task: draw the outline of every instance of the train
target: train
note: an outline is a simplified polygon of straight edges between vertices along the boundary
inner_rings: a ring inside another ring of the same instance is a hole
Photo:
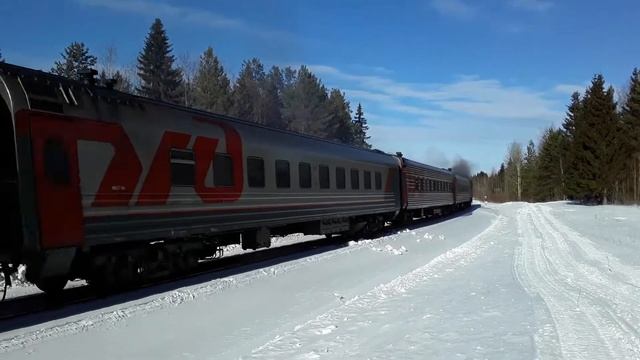
[[[416,218],[448,213],[470,207],[473,198],[470,178],[405,158],[402,154],[359,148],[299,133],[266,127],[260,124],[116,91],[113,86],[96,83],[95,72],[86,72],[81,80],[73,80],[32,69],[4,63],[0,64],[0,163],[2,167],[2,238],[0,242],[0,267],[6,278],[20,264],[26,264],[26,279],[51,295],[60,292],[70,279],[82,279],[104,288],[136,283],[149,277],[190,270],[201,260],[215,255],[224,245],[239,244],[245,249],[269,248],[272,236],[296,233],[327,235],[375,234],[388,223],[404,224]]]

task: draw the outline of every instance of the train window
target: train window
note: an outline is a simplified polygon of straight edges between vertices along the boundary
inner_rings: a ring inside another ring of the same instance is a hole
[[[429,190],[430,192],[434,192],[435,190],[435,182],[433,180],[429,180]]]
[[[312,183],[311,178],[311,164],[307,163],[300,162],[298,172],[299,170],[299,184],[300,188],[311,188]]]
[[[290,188],[290,169],[289,162],[285,160],[276,160],[275,164],[276,176],[276,186],[279,188]]]
[[[346,185],[346,178],[345,169],[341,167],[336,167],[336,185],[337,189],[345,189]]]
[[[360,186],[359,179],[359,170],[355,169],[351,169],[350,171],[351,189],[355,190],[359,189],[359,184]]]
[[[213,177],[215,186],[234,186],[233,171],[233,163],[231,158],[229,154],[216,153],[215,156],[213,166]]]
[[[319,168],[319,184],[321,189],[326,189],[330,188],[330,178],[329,167],[325,165],[320,165]]]
[[[381,190],[382,188],[382,177],[380,172],[376,172],[375,175],[375,189],[377,190]]]
[[[249,187],[265,187],[264,162],[263,158],[253,157],[247,157],[247,165],[248,183]]]
[[[423,192],[425,191],[425,180],[424,178],[420,178],[420,191]]]
[[[194,155],[191,150],[185,150],[171,149],[170,152],[171,178],[171,182],[172,186],[193,186],[195,182],[195,168]]]
[[[415,183],[414,187],[416,192],[419,191],[420,191],[420,180],[419,178],[415,178]]]
[[[44,164],[45,176],[53,183],[59,185],[66,185],[70,184],[69,167],[69,162],[67,154],[64,148],[64,145],[61,140],[49,138],[45,143],[43,151],[44,153]]]
[[[369,171],[364,171],[364,189],[371,189],[371,172]]]

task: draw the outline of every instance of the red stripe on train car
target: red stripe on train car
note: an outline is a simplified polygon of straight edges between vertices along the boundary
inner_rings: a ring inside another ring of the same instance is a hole
[[[229,187],[209,187],[205,185],[205,181],[208,170],[210,166],[214,166],[215,155],[215,151],[219,141],[215,139],[203,137],[197,137],[193,147],[195,158],[196,177],[194,189],[204,203],[231,202],[239,199],[243,191],[244,179],[242,142],[239,133],[233,128],[224,122],[200,117],[194,117],[195,121],[208,123],[220,127],[224,132],[226,148],[226,153],[231,157],[233,172],[233,185]]]
[[[165,131],[158,147],[156,151],[151,165],[137,200],[137,205],[161,205],[166,203],[171,189],[171,180],[170,171],[171,167],[170,160],[170,149],[186,149],[192,135],[170,131]]]

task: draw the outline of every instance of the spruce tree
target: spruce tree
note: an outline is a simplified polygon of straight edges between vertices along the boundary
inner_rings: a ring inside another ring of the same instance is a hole
[[[584,96],[581,120],[575,123],[575,148],[574,158],[571,165],[576,175],[574,179],[576,194],[581,198],[606,202],[611,197],[615,180],[623,163],[618,154],[620,143],[621,130],[614,98],[613,88],[605,89],[605,81],[603,76],[598,74],[593,79]]]
[[[371,148],[371,146],[367,141],[370,137],[367,135],[368,127],[366,118],[365,118],[361,103],[359,103],[353,121],[353,131],[355,140],[354,141],[355,145],[360,147],[367,148]]]
[[[328,138],[345,144],[355,145],[354,128],[352,124],[350,106],[343,93],[337,89],[332,89],[328,101],[328,110],[330,117],[327,123],[327,130]]]
[[[629,85],[629,90],[624,103],[622,106],[621,115],[624,136],[625,150],[623,155],[629,159],[626,163],[627,174],[630,174],[631,186],[633,193],[633,200],[637,203],[640,199],[640,72],[636,67],[632,74]]]
[[[522,176],[522,196],[523,200],[529,201],[533,200],[535,191],[537,159],[537,155],[534,142],[530,140],[527,146],[526,152],[523,163]]]
[[[262,63],[256,58],[243,62],[243,65],[235,84],[232,94],[233,103],[232,112],[233,116],[246,120],[248,120],[264,124],[265,120],[262,114],[262,102],[261,85],[265,79],[264,69]]]
[[[180,90],[182,81],[181,71],[174,67],[175,58],[172,54],[172,48],[163,25],[160,19],[155,19],[146,38],[144,47],[138,57],[138,75],[140,79],[140,84],[137,90],[141,95],[154,99],[159,100],[177,103],[181,103],[181,94]]]
[[[127,75],[122,72],[118,70],[111,74],[104,70],[102,70],[99,75],[99,81],[103,86],[112,86],[114,90],[120,91],[126,93],[132,94],[134,92],[134,88],[133,84],[131,80]],[[111,85],[108,84],[112,82]]]
[[[231,107],[231,95],[230,82],[224,70],[212,48],[208,47],[202,55],[193,81],[194,85],[194,106],[197,108],[222,114],[228,114]]]
[[[576,134],[576,124],[582,122],[582,113],[583,103],[579,92],[574,92],[571,97],[571,101],[568,107],[562,127],[563,142],[560,151],[562,152],[563,182],[563,191],[569,198],[573,198],[577,197],[579,192],[577,165],[575,164],[576,154],[579,150],[576,146],[575,138]]]
[[[549,128],[544,133],[540,141],[538,155],[535,172],[535,188],[534,199],[540,201],[548,201],[562,199],[563,195],[562,163],[561,152],[563,137],[562,131]]]
[[[289,129],[296,131],[321,137],[327,137],[328,134],[326,130],[328,121],[330,116],[327,107],[328,98],[326,89],[315,75],[305,66],[301,66],[297,73],[294,84],[285,93],[283,100],[283,116],[288,125]],[[285,83],[287,79],[285,71]]]
[[[95,56],[91,55],[88,48],[81,42],[73,42],[64,49],[63,53],[59,54],[63,57],[59,60],[54,62],[54,65],[51,70],[51,73],[76,80],[80,80],[80,72],[95,67],[97,60]]]

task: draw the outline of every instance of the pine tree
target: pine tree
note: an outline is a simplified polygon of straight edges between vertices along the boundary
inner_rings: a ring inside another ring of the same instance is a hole
[[[359,102],[353,121],[354,145],[365,148],[371,148],[371,146],[367,141],[370,137],[367,135],[368,127],[366,118],[364,117],[364,113],[361,105]]]
[[[262,113],[262,101],[261,86],[265,79],[265,75],[263,65],[256,57],[252,59],[244,62],[232,92],[233,106],[231,111],[233,115],[239,118],[252,121],[259,123],[264,124],[265,120]]]
[[[290,67],[288,66],[284,69],[283,74],[283,86],[281,91],[284,93],[287,90],[293,88],[297,80],[297,71]]]
[[[286,129],[286,124],[283,119],[282,112],[283,103],[282,102],[282,92],[284,88],[284,83],[283,74],[277,66],[273,66],[260,85],[261,89],[261,114],[266,125],[273,128]]]
[[[76,80],[80,80],[80,72],[95,67],[97,60],[95,56],[91,55],[88,48],[81,42],[73,42],[65,48],[63,53],[60,54],[62,59],[55,61],[54,65],[51,70],[52,73],[72,79]]]
[[[355,145],[354,128],[352,124],[350,105],[341,91],[337,89],[332,89],[328,101],[328,110],[330,117],[327,123],[327,127],[326,131],[329,139],[337,141],[346,144]]]
[[[154,99],[177,103],[181,103],[181,96],[180,89],[182,81],[181,70],[174,68],[175,57],[171,54],[172,50],[166,32],[160,19],[155,19],[146,38],[144,47],[138,57],[138,75],[140,78],[140,84],[137,90],[141,95]]]
[[[230,82],[224,70],[212,48],[208,47],[202,55],[193,81],[194,85],[194,106],[197,108],[222,114],[228,114],[231,108],[231,93]]]
[[[582,113],[575,125],[575,154],[571,165],[576,175],[574,179],[576,195],[584,199],[590,199],[605,202],[611,197],[614,183],[620,172],[623,162],[617,155],[620,144],[620,124],[614,99],[614,93],[611,87],[605,90],[605,81],[602,75],[595,75],[590,86],[586,91],[583,103]]]
[[[315,75],[309,71],[307,67],[301,66],[297,73],[294,84],[285,93],[283,99],[283,115],[289,129],[296,131],[321,137],[327,137],[326,127],[330,116],[327,107],[328,98],[326,89]],[[285,70],[285,85],[287,81],[287,73]]]

